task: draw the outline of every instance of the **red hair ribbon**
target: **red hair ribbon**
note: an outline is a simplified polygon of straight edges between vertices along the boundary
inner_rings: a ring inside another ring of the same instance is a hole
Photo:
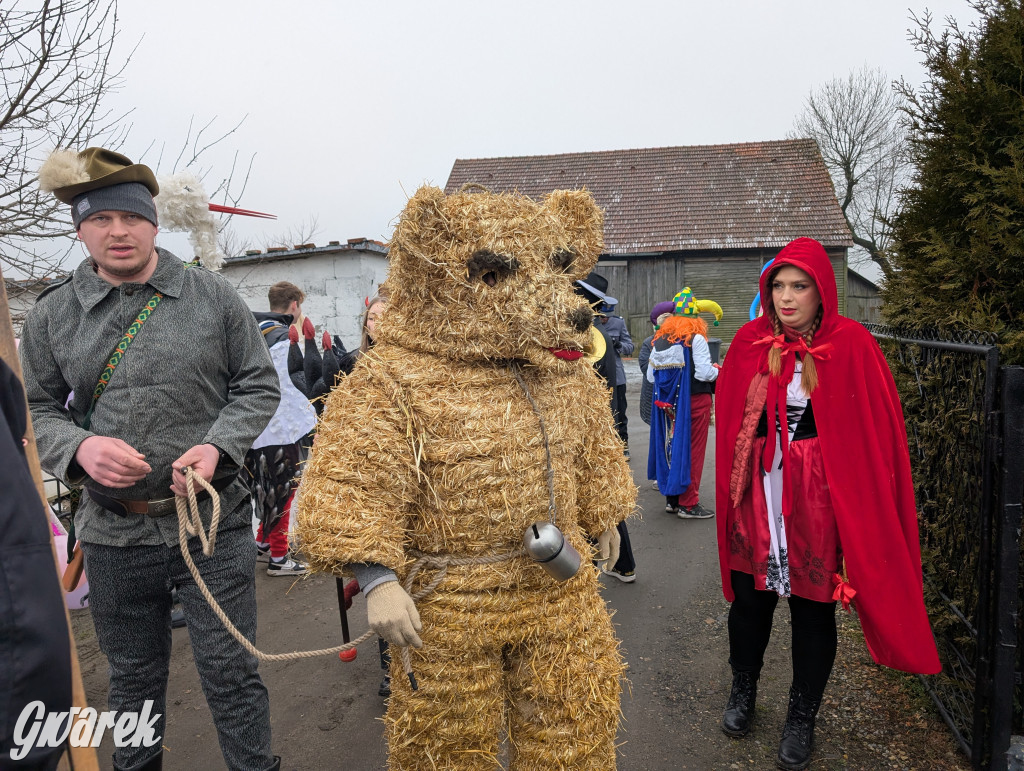
[[[753,345],[770,345],[773,347],[782,349],[787,347],[789,345],[785,338],[784,333],[776,336],[767,335],[755,341]]]
[[[836,585],[833,595],[833,600],[841,602],[843,609],[849,613],[851,602],[854,598],[857,592],[848,582],[844,580],[840,574],[837,573],[833,575],[833,581]]]
[[[806,341],[801,337],[796,345],[800,350],[816,359],[826,361],[831,359],[831,352],[834,348],[833,343],[826,343],[813,347],[808,347]]]

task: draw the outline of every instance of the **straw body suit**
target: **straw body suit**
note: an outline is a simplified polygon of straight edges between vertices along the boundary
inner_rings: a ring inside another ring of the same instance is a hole
[[[599,594],[588,539],[610,529],[632,511],[637,493],[612,422],[608,393],[580,353],[590,338],[590,311],[570,286],[593,267],[601,247],[601,213],[587,192],[557,191],[540,204],[515,194],[465,193],[447,196],[435,188],[423,188],[410,200],[392,240],[388,312],[378,328],[378,343],[330,396],[300,494],[299,522],[305,549],[315,569],[338,572],[351,563],[379,563],[405,579],[418,555],[486,558],[504,554],[516,555],[499,562],[450,566],[435,591],[418,602],[424,646],[411,655],[419,691],[397,670],[386,721],[391,769],[474,769],[494,766],[506,735],[511,769],[613,769],[622,665],[607,609]],[[567,539],[585,558],[575,577],[560,583],[520,552],[527,527],[553,517]],[[437,567],[419,572],[411,592],[438,578]]]

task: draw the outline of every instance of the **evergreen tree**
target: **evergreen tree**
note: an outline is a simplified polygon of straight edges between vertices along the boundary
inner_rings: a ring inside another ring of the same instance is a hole
[[[1024,363],[1024,11],[1021,0],[971,0],[981,18],[966,31],[954,24],[937,38],[932,34],[929,15],[917,20],[919,29],[913,36],[915,47],[925,55],[928,78],[919,91],[902,82],[898,86],[907,100],[915,174],[914,186],[903,192],[901,212],[893,220],[893,262],[898,274],[884,286],[885,313],[893,324],[973,329],[998,333],[1004,363]]]

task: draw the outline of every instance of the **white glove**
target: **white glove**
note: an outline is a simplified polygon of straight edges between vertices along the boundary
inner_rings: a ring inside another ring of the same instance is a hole
[[[419,649],[423,645],[417,633],[423,630],[419,614],[411,597],[397,581],[387,581],[373,588],[367,595],[367,610],[369,626],[380,636],[390,643],[402,647],[411,645]]]
[[[612,569],[619,559],[621,538],[616,527],[613,526],[601,534],[598,539],[599,552],[598,561],[605,561],[605,569]]]

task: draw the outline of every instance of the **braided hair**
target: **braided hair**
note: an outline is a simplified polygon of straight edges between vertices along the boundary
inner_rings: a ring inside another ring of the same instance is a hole
[[[802,386],[805,393],[809,396],[817,388],[818,382],[816,367],[813,356],[805,356],[802,360],[803,365],[802,374]],[[773,346],[768,351],[768,364],[770,373],[777,377],[781,373],[782,365],[782,357],[779,349]],[[807,346],[811,346],[814,335],[821,326],[824,311],[823,306],[819,304],[819,308],[810,328],[802,336]],[[772,324],[774,336],[784,334],[784,327],[775,310],[773,301],[768,306],[768,314]],[[770,290],[776,275],[785,265],[780,265],[769,274],[767,286]]]

